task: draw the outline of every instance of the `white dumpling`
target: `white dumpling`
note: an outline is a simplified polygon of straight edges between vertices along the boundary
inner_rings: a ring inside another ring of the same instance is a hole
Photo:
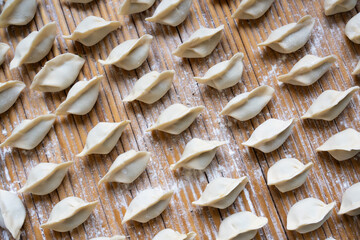
[[[104,79],[102,75],[95,77],[88,81],[82,81],[75,83],[69,91],[65,101],[60,104],[56,110],[55,115],[66,115],[68,114],[83,115],[87,114],[92,109],[96,102],[98,97],[101,80]]]
[[[352,75],[356,75],[360,74],[360,61],[359,61],[356,66],[352,73]]]
[[[342,200],[340,209],[338,213],[340,215],[346,214],[347,215],[351,216],[355,216],[360,214],[360,183],[355,183],[357,184],[354,184],[345,191],[342,197]]]
[[[7,0],[0,15],[0,27],[5,28],[3,27],[7,27],[10,25],[25,25],[31,21],[34,17],[36,12],[37,6],[37,4],[36,0]]]
[[[193,77],[198,83],[205,84],[216,89],[221,90],[231,87],[237,84],[241,79],[243,72],[244,65],[242,59],[243,61],[244,53],[237,53],[229,60],[221,62],[215,65],[208,70],[203,77]]]
[[[256,19],[261,17],[270,7],[273,4],[274,0],[241,0],[240,4],[233,14],[232,13],[232,18],[243,19]]]
[[[265,153],[268,153],[275,150],[281,146],[286,140],[290,135],[295,124],[294,118],[286,121],[275,119],[269,119],[257,127],[250,137],[246,142],[242,143],[242,145],[255,148]]]
[[[134,85],[129,95],[122,100],[125,102],[130,102],[136,100],[149,104],[151,104],[155,102],[165,95],[166,93],[171,87],[172,82],[174,78],[175,70],[168,70],[160,73],[156,71],[153,71],[141,77]]]
[[[178,25],[183,22],[190,12],[190,8],[192,3],[192,0],[162,0],[156,9],[152,17],[149,17],[144,20],[148,21],[172,26],[174,27]]]
[[[227,115],[232,117],[240,121],[246,121],[254,117],[260,113],[262,109],[266,106],[271,99],[273,95],[275,90],[271,87],[265,85],[256,88],[250,92],[243,93],[238,95],[231,100],[229,102],[223,109],[220,113],[222,115]]]
[[[298,22],[289,24],[281,27],[273,31],[269,36],[267,40],[262,43],[258,44],[258,46],[265,46],[269,47],[274,50],[281,53],[291,53],[296,51],[305,45],[309,39],[313,28],[315,23],[315,19],[308,15],[300,19]]]
[[[233,179],[229,178],[219,177],[210,182],[206,187],[200,198],[196,201],[192,202],[193,205],[202,206],[207,206],[222,209],[226,208],[233,204],[236,199],[240,193],[245,187],[248,182],[248,178],[244,177],[237,179]]]
[[[265,217],[259,217],[252,213],[248,211],[242,211],[244,212],[239,212],[231,215],[223,220],[220,225],[218,235],[216,240],[249,240],[254,238],[260,228],[264,227],[268,223],[268,219]]]
[[[304,184],[307,178],[310,169],[312,168],[313,164],[312,162],[308,163],[305,165],[298,160],[294,158],[285,158],[278,161],[272,166],[269,169],[267,173],[267,185],[272,186],[270,185],[274,185],[278,190],[282,192],[287,192],[295,189],[299,187]]]
[[[224,25],[222,25],[216,28],[206,28],[202,27],[194,32],[187,41],[184,42],[172,53],[176,56],[184,58],[202,58],[207,56],[211,54],[220,41],[222,37],[223,33]]]
[[[52,127],[56,117],[54,114],[49,114],[47,115],[43,115],[30,120],[28,119],[23,121],[14,129],[12,133],[0,146],[1,147],[13,147],[28,150],[35,148],[43,139],[45,137]]]
[[[142,65],[148,56],[150,48],[151,43],[154,37],[148,34],[144,34],[141,38],[128,40],[122,43],[113,49],[105,60],[98,60],[99,63],[103,65],[114,65],[120,68],[127,70],[132,70],[137,68]]]
[[[212,141],[208,141],[197,138],[193,138],[192,140],[187,143],[182,154],[180,160],[170,166],[171,170],[175,170],[181,168],[201,170],[205,169],[211,162],[215,156],[217,148],[225,144],[225,142],[213,140]]]
[[[343,91],[329,90],[325,91],[320,95],[318,97],[312,104],[305,114],[300,118],[305,119],[319,119],[323,120],[330,121],[336,118],[345,108],[349,103],[354,93],[360,89],[360,87],[356,86]]]
[[[7,44],[5,43],[1,43],[0,41],[0,65],[4,63],[6,55],[10,48],[11,47]]]
[[[65,162],[60,164],[50,163],[41,163],[31,169],[29,173],[28,178],[25,185],[18,192],[25,193],[31,193],[37,195],[45,195],[50,193],[59,187],[65,176],[69,167],[74,163],[72,162]]]
[[[355,7],[357,3],[357,0],[324,0],[324,3],[325,15],[330,16],[328,15],[333,15],[337,13],[341,13],[344,12],[349,11]]]
[[[190,108],[182,104],[176,103],[166,108],[160,115],[158,119],[155,124],[146,130],[147,131],[159,130],[160,131],[176,135],[182,132],[190,126],[198,115],[204,110],[204,106],[190,107]]]
[[[190,232],[186,234],[182,234],[178,232],[168,228],[157,233],[152,240],[191,240],[195,239],[196,235],[196,233],[192,232]]]
[[[307,198],[302,200],[301,200],[294,204],[290,209],[287,215],[287,230],[294,230],[302,234],[310,232],[315,230],[321,226],[331,215],[331,211],[335,206],[337,202],[333,202],[329,204],[325,204],[325,203],[317,199],[313,198]]]
[[[358,13],[349,20],[345,27],[345,33],[348,38],[353,42],[357,44],[360,44],[360,13]]]
[[[15,80],[11,80],[3,83],[0,83],[0,100],[1,98],[0,107],[0,114],[5,112],[6,111],[15,103],[19,96],[22,91],[26,86],[23,82]]]
[[[100,237],[92,238],[89,240],[125,240],[126,238],[125,236],[119,235],[115,235],[111,237]]]
[[[119,10],[119,14],[122,15],[128,15],[142,12],[148,9],[154,4],[155,0],[124,0],[120,5]]]
[[[160,189],[148,189],[141,192],[132,200],[127,209],[123,219],[121,224],[123,224],[131,220],[136,221],[141,223],[145,223],[161,214],[169,204],[174,191],[169,191],[165,192]]]
[[[278,81],[289,84],[301,86],[308,86],[313,84],[325,74],[330,68],[333,63],[337,60],[336,56],[332,55],[321,58],[313,55],[307,55],[299,60],[287,74],[279,76]]]
[[[65,89],[69,87],[76,79],[79,73],[85,62],[85,60],[78,56],[70,53],[66,53],[58,56],[52,59],[45,63],[44,67],[36,74],[30,87],[30,89],[39,91],[44,92],[57,92]]]

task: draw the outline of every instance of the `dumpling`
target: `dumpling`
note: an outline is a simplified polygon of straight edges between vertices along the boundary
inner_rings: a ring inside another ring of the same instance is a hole
[[[131,150],[119,155],[114,162],[104,177],[99,181],[98,185],[107,182],[130,183],[140,176],[143,171],[145,170],[146,166],[150,159],[150,153],[145,151],[140,151],[138,152],[134,150]]]
[[[1,227],[9,231],[14,239],[19,240],[21,234],[20,230],[25,220],[26,214],[25,208],[22,202],[16,194],[11,192],[0,189],[0,227]]]
[[[321,151],[325,151],[329,152],[331,156],[335,158],[336,160],[341,161],[349,159],[353,157],[359,153],[360,151],[360,133],[352,128],[349,128],[336,134],[329,138],[326,142],[316,149],[316,151],[320,152]]]
[[[329,90],[323,92],[312,104],[305,114],[300,118],[305,119],[320,119],[330,121],[336,118],[345,108],[351,100],[353,94],[360,89],[360,87],[356,86],[343,91]]]
[[[352,41],[357,44],[360,44],[360,13],[358,13],[350,19],[347,23],[345,27],[345,33],[348,38]]]
[[[208,56],[213,51],[220,41],[223,34],[224,24],[216,28],[206,28],[202,27],[193,33],[188,40],[181,44],[173,53],[176,56],[184,58],[202,58]]]
[[[149,17],[144,20],[148,21],[172,26],[174,27],[178,25],[183,22],[190,12],[190,8],[192,3],[192,0],[162,0],[156,9],[152,17]]]
[[[246,142],[242,143],[242,145],[255,148],[265,153],[268,153],[275,150],[281,146],[290,135],[295,124],[294,118],[286,121],[275,119],[269,119],[257,127],[250,137]]]
[[[20,41],[17,46],[15,52],[14,57],[10,63],[10,69],[16,68],[23,64],[39,62],[42,59],[48,54],[52,47],[56,36],[56,22],[50,22],[44,26],[38,31],[34,31],[30,33],[27,37]]]
[[[136,221],[141,223],[145,223],[154,218],[160,215],[165,209],[168,205],[173,194],[173,191],[169,191],[165,192],[160,189],[148,189],[141,192],[132,200],[127,209],[124,217],[122,223],[123,224],[131,220]]]
[[[340,209],[338,213],[340,215],[346,214],[350,216],[355,216],[360,214],[360,183],[355,183],[357,184],[354,184],[345,191],[343,195]]]
[[[62,36],[66,39],[77,41],[81,43],[86,46],[90,46],[94,45],[103,39],[107,35],[111,32],[120,27],[120,21],[107,21],[102,18],[94,16],[89,16],[79,23],[75,30],[71,35],[67,36]]]
[[[265,42],[258,44],[258,46],[265,46],[269,47],[274,50],[281,53],[291,53],[296,51],[305,45],[309,39],[313,28],[315,23],[315,19],[308,15],[300,19],[298,22],[289,24],[281,27],[273,31]]]
[[[261,111],[268,103],[271,99],[275,90],[271,87],[265,85],[256,88],[250,92],[243,93],[238,95],[229,102],[223,109],[220,113],[222,115],[227,115],[232,117],[240,121],[245,121],[250,119],[254,117],[261,112]]]
[[[163,111],[154,125],[147,129],[146,131],[150,131],[157,130],[168,133],[173,134],[179,134],[189,127],[198,115],[203,111],[204,107],[202,106],[192,107],[190,108],[182,104],[177,103],[170,106]]]
[[[223,220],[220,225],[218,235],[216,239],[219,240],[249,240],[254,238],[260,228],[264,227],[268,223],[268,219],[265,217],[259,217],[252,213],[248,211],[242,211],[244,212],[239,212],[231,215]]]
[[[234,55],[230,60],[224,61],[217,64],[212,67],[205,73],[204,77],[193,77],[198,83],[205,84],[216,89],[221,90],[231,87],[237,84],[241,79],[243,71],[244,66],[242,61],[245,54],[239,52]]]
[[[310,232],[315,230],[321,226],[331,215],[331,211],[335,206],[337,202],[333,202],[329,204],[325,204],[325,203],[317,199],[313,198],[307,198],[302,200],[301,200],[294,204],[290,209],[287,216],[287,230],[294,230],[302,234]]]
[[[165,95],[166,93],[171,87],[175,72],[174,70],[168,70],[160,73],[156,71],[153,71],[145,75],[138,80],[133,87],[130,93],[127,97],[122,100],[125,102],[130,102],[136,100],[149,104],[151,104],[155,102]]]
[[[168,228],[166,229],[165,229],[156,234],[154,238],[151,240],[191,240],[195,239],[196,235],[196,233],[192,232],[190,232],[186,234],[182,234],[178,232]]]
[[[225,142],[213,140],[214,141],[208,141],[196,138],[194,138],[187,143],[182,154],[181,158],[174,164],[170,165],[171,170],[175,170],[184,167],[182,168],[201,170],[205,169],[209,165],[213,159],[216,153],[217,148],[225,144]]]
[[[60,104],[56,110],[55,115],[65,115],[69,114],[82,115],[86,114],[92,109],[96,102],[98,97],[100,85],[101,80],[104,79],[102,75],[95,77],[88,81],[82,81],[75,83],[69,91],[65,101]]]
[[[299,60],[287,74],[279,76],[278,81],[289,84],[301,86],[308,86],[314,83],[329,70],[332,64],[337,60],[336,56],[332,55],[323,58],[312,55],[307,55]]]
[[[1,98],[0,107],[0,114],[5,112],[6,111],[15,103],[19,96],[22,91],[26,86],[23,82],[15,80],[11,80],[3,83],[0,83],[0,100]]]
[[[295,189],[299,187],[304,184],[308,175],[310,169],[312,168],[313,164],[312,162],[308,163],[305,165],[298,160],[294,158],[285,158],[280,160],[270,167],[267,173],[267,183],[269,186],[274,185],[281,192],[287,192]]]
[[[49,217],[48,221],[40,226],[41,228],[50,229],[59,232],[65,232],[70,231],[82,224],[90,215],[95,208],[98,203],[98,201],[91,202],[87,202],[77,197],[67,197],[56,204],[52,210]]]
[[[335,14],[344,12],[349,11],[352,9],[356,6],[357,0],[324,0],[324,3],[325,15],[330,16],[328,15],[333,15]]]
[[[122,43],[113,49],[106,60],[98,60],[99,63],[103,65],[114,65],[120,68],[127,70],[132,70],[137,68],[142,65],[148,56],[150,48],[151,43],[154,38],[150,35],[146,34],[138,39],[134,39],[128,40]]]
[[[352,75],[356,75],[360,74],[360,61],[359,61],[352,73]]]
[[[30,120],[28,119],[23,121],[14,129],[12,133],[0,146],[1,147],[14,147],[22,149],[29,150],[34,148],[40,143],[50,130],[52,127],[56,117],[54,114],[50,114],[46,115],[43,115]]]
[[[229,178],[219,177],[210,182],[206,187],[200,198],[196,201],[192,202],[193,205],[202,206],[206,206],[223,209],[228,207],[233,204],[236,199],[240,193],[245,187],[248,182],[248,178],[244,177],[237,179],[233,179]]]
[[[232,13],[232,18],[243,19],[256,19],[261,17],[270,7],[273,4],[274,0],[242,0],[240,4],[233,14]]]
[[[119,13],[121,15],[128,15],[142,12],[148,9],[154,4],[155,0],[125,0],[120,4]]]
[[[111,237],[98,237],[90,239],[91,240],[124,240],[127,238],[124,236],[119,235],[115,235]]]
[[[87,137],[86,142],[84,148],[81,153],[78,154],[77,157],[80,157],[92,154],[108,154],[115,146],[123,132],[125,128],[130,122],[129,120],[124,120],[126,121],[112,123],[110,122],[100,122],[92,129],[90,131]]]
[[[10,25],[25,25],[31,21],[34,17],[36,12],[37,7],[37,3],[36,0],[7,0],[0,15],[0,27],[4,28],[9,26]]]
[[[10,46],[8,44],[4,43],[0,43],[0,65],[4,63],[6,55],[10,48]]]
[[[84,59],[76,55],[70,53],[66,53],[58,56],[45,63],[44,67],[36,74],[32,83],[30,89],[39,91],[44,92],[57,92],[63,90],[67,88],[74,82],[78,75],[85,62]]]

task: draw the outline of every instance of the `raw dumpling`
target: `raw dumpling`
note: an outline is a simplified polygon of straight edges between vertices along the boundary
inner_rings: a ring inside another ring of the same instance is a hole
[[[360,214],[360,183],[356,183],[350,187],[345,191],[343,195],[340,209],[338,213],[340,215],[346,214],[350,216],[355,216]]]
[[[102,75],[95,77],[88,81],[82,81],[75,83],[69,91],[65,101],[60,104],[56,110],[55,115],[65,115],[69,114],[82,115],[86,114],[92,109],[96,102],[99,94],[100,83],[103,77]]]
[[[68,36],[64,36],[63,35],[64,39],[68,39],[79,42],[86,46],[90,46],[94,45],[103,39],[107,35],[111,32],[120,27],[120,21],[107,21],[102,18],[94,16],[90,16],[81,21],[72,34]]]
[[[242,143],[242,145],[255,148],[265,153],[268,153],[275,150],[281,146],[290,135],[295,124],[294,118],[286,121],[275,119],[269,119],[256,128],[252,135],[246,142]]]
[[[325,204],[325,203],[317,199],[313,198],[306,198],[294,204],[290,209],[287,216],[287,230],[294,230],[302,234],[310,232],[315,230],[321,226],[331,215],[331,211],[335,206],[337,202],[333,202],[329,204]]]
[[[40,143],[50,130],[53,125],[55,121],[56,116],[53,114],[49,114],[47,115],[43,115],[30,120],[28,119],[24,120],[14,129],[12,133],[0,146],[1,147],[14,147],[22,149],[29,150],[34,148]]]
[[[352,75],[356,75],[360,74],[360,61],[359,61],[352,73]]]
[[[147,129],[146,131],[150,131],[157,130],[172,134],[179,134],[189,127],[198,115],[203,111],[204,107],[200,106],[189,108],[185,105],[176,103],[170,106],[163,111],[154,125]]]
[[[224,24],[216,28],[206,28],[202,27],[193,33],[188,40],[181,44],[173,53],[176,56],[184,58],[202,58],[208,56],[213,51],[220,41],[223,34]]]
[[[336,160],[341,161],[349,159],[353,157],[360,152],[360,133],[355,130],[351,128],[349,128],[336,134],[329,138],[326,142],[316,149],[316,151],[325,151],[329,152],[331,156],[333,156]]]
[[[5,59],[5,57],[7,53],[10,48],[10,46],[8,44],[4,43],[0,43],[0,65],[4,63]]]
[[[360,13],[357,14],[349,20],[345,27],[345,33],[348,38],[352,41],[357,44],[360,44]]]
[[[154,218],[160,215],[165,209],[168,205],[173,194],[173,191],[164,192],[160,189],[148,189],[139,193],[131,202],[127,209],[124,217],[122,223],[123,224],[131,220],[143,223],[145,223]]]
[[[16,68],[23,64],[39,62],[42,59],[48,54],[52,47],[56,36],[56,22],[51,22],[42,27],[39,31],[35,31],[31,32],[28,36],[19,42],[16,48],[13,60],[10,63],[10,69]]]
[[[174,27],[178,25],[183,22],[190,12],[190,8],[192,3],[192,0],[162,0],[156,9],[152,17],[149,17],[144,20],[148,21],[172,26]]]
[[[5,112],[6,111],[15,103],[23,89],[26,87],[24,83],[20,81],[15,80],[11,80],[3,83],[0,83],[0,100],[1,98],[0,107],[0,114]]]
[[[268,219],[265,217],[259,217],[252,213],[248,211],[242,211],[244,212],[239,212],[232,215],[226,218],[221,222],[218,235],[216,239],[219,240],[249,240],[254,238],[260,228],[264,227],[268,223]]]
[[[44,67],[36,74],[32,83],[30,87],[33,90],[44,92],[57,92],[63,90],[67,88],[74,82],[78,75],[85,62],[84,59],[76,55],[70,53],[66,53],[56,57],[45,63]]]
[[[132,70],[137,68],[142,65],[148,56],[150,48],[151,43],[154,38],[150,35],[146,34],[138,39],[134,39],[128,40],[122,43],[113,49],[106,60],[98,60],[99,63],[103,65],[114,65],[120,68],[127,70]]]
[[[99,181],[98,185],[107,182],[130,183],[140,176],[143,171],[145,170],[146,166],[150,159],[150,153],[145,151],[138,152],[134,150],[130,150],[118,156],[104,177]]]
[[[300,118],[305,119],[320,119],[330,121],[336,118],[345,108],[351,100],[353,94],[360,89],[360,87],[356,86],[343,91],[329,90],[323,92],[312,104],[305,114]]]
[[[267,183],[269,186],[274,185],[281,192],[287,192],[295,189],[299,187],[304,184],[308,175],[310,169],[312,168],[313,164],[312,162],[308,163],[305,165],[298,160],[294,158],[285,158],[280,160],[270,167],[267,174]]]
[[[148,9],[154,4],[155,0],[124,0],[120,5],[119,11],[120,15],[128,15],[142,12]]]
[[[314,83],[323,75],[329,70],[331,66],[336,60],[336,56],[332,55],[323,58],[312,55],[307,55],[299,60],[293,67],[289,73],[282,75],[278,77],[278,81],[294,85],[303,86],[308,86]]]
[[[56,189],[60,185],[64,178],[66,174],[68,169],[74,162],[65,162],[60,164],[50,163],[41,163],[34,167],[30,172],[26,184],[18,192],[25,193],[31,193],[37,195],[45,195],[50,193]]]
[[[328,15],[333,15],[337,13],[341,13],[344,12],[349,11],[355,7],[357,2],[357,0],[324,0],[324,3],[325,15],[330,16]]]
[[[16,194],[11,192],[0,189],[0,227],[8,230],[11,234],[14,239],[19,240],[21,234],[20,230],[25,220],[26,214],[25,208],[22,202]]]
[[[302,18],[296,23],[292,23],[281,27],[277,29],[271,33],[266,41],[262,43],[258,44],[258,46],[267,46],[276,51],[282,53],[291,53],[296,51],[305,45],[309,39],[313,28],[315,23],[315,21],[311,16],[307,15]]]
[[[127,238],[124,236],[119,235],[115,235],[111,237],[100,237],[89,239],[92,240],[124,240]]]
[[[238,95],[229,102],[223,109],[220,113],[222,115],[227,115],[232,117],[240,121],[245,121],[250,119],[254,117],[261,112],[261,111],[271,99],[275,90],[271,87],[265,85],[256,88],[250,92],[243,93]]]
[[[224,61],[217,64],[212,67],[205,73],[204,77],[196,77],[194,78],[198,83],[205,84],[216,89],[221,90],[231,87],[237,84],[241,79],[243,71],[244,66],[242,61],[245,54],[239,52],[234,55],[230,60]]]
[[[233,12],[232,18],[245,19],[256,19],[261,17],[270,7],[273,4],[274,0],[242,0],[240,4],[234,13]]]
[[[237,179],[233,179],[229,178],[219,177],[209,183],[206,187],[200,198],[196,201],[192,202],[193,205],[202,206],[206,206],[223,209],[228,207],[233,204],[236,199],[240,193],[245,187],[248,182],[248,178],[244,177]]]
[[[36,0],[7,0],[0,15],[0,27],[5,28],[3,27],[7,27],[10,25],[25,25],[31,21],[34,17],[36,12],[37,7],[37,3]]]
[[[56,204],[52,210],[49,217],[48,221],[40,226],[41,228],[50,229],[59,232],[65,232],[70,231],[85,222],[95,208],[99,201],[90,202],[86,202],[78,197],[67,197]]]
[[[122,100],[125,102],[130,102],[136,100],[149,104],[151,104],[155,102],[165,95],[166,93],[171,87],[172,82],[174,77],[175,71],[171,70],[167,70],[160,73],[156,71],[153,71],[145,75],[138,80],[133,87],[130,93],[127,97]]]
[[[170,166],[171,170],[175,170],[184,167],[182,168],[201,170],[205,169],[210,163],[214,157],[216,153],[217,148],[225,144],[225,142],[219,141],[213,140],[215,141],[208,141],[196,138],[194,138],[186,144],[180,160]]]
[[[151,240],[191,240],[195,239],[196,235],[196,233],[192,232],[190,232],[186,234],[182,234],[178,232],[168,228],[166,229],[165,229],[156,234],[154,238]]]

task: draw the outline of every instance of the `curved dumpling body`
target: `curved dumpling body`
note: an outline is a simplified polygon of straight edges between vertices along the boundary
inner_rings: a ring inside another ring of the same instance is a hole
[[[186,144],[180,160],[170,166],[171,170],[175,170],[184,167],[182,168],[201,170],[205,169],[210,163],[214,157],[216,153],[217,148],[225,144],[225,142],[217,141],[208,141],[196,138],[194,138]]]
[[[7,0],[0,15],[0,27],[6,27],[10,25],[25,25],[31,21],[34,17],[36,12],[37,4],[36,0]]]
[[[189,127],[195,119],[200,113],[204,108],[203,106],[199,106],[190,108],[182,104],[177,103],[170,106],[163,111],[154,125],[147,129],[146,131],[150,131],[157,130],[172,134],[179,134]]]
[[[191,240],[195,239],[196,235],[196,233],[192,232],[190,232],[186,234],[182,234],[178,232],[168,228],[166,229],[165,229],[156,234],[152,240]]]
[[[276,51],[282,53],[291,53],[296,51],[305,45],[309,39],[313,28],[315,23],[315,21],[311,16],[307,15],[302,18],[297,22],[286,25],[277,29],[270,34],[267,40],[262,43],[258,44],[258,46],[267,46]]]
[[[128,15],[136,13],[142,12],[148,9],[154,4],[155,0],[124,0],[120,5],[119,11],[120,15]]]
[[[191,35],[189,39],[180,45],[173,53],[176,56],[184,58],[202,58],[208,56],[213,51],[220,41],[223,34],[224,25],[222,25],[216,28],[201,28],[196,31]]]
[[[0,43],[0,65],[4,63],[5,59],[5,57],[10,48],[10,46],[8,44],[4,43]]]
[[[349,11],[355,7],[357,2],[357,0],[325,0],[324,3],[325,15],[330,16],[328,15],[333,15],[337,13],[341,13],[344,12]]]
[[[345,33],[348,38],[352,41],[357,44],[360,44],[360,13],[357,14],[349,20],[345,27]]]
[[[55,121],[56,116],[53,114],[49,114],[47,115],[43,115],[38,117],[31,120],[27,119],[23,121],[14,129],[12,133],[0,146],[1,147],[14,147],[22,149],[29,150],[35,148],[43,139],[47,134],[53,125]]]
[[[352,73],[352,75],[356,75],[360,74],[360,61],[359,61]]]
[[[254,117],[261,112],[261,111],[272,98],[274,91],[273,87],[266,86],[261,86],[256,88],[250,92],[243,93],[238,95],[229,102],[223,109],[220,113],[222,115],[227,115],[232,117],[240,121],[245,121],[250,119]]]
[[[331,210],[335,207],[336,203],[334,202],[327,204],[317,199],[313,198],[308,198],[301,200],[293,205],[290,209],[287,216],[287,230],[294,230],[302,234],[310,232],[315,230],[321,226],[330,216]]]
[[[122,43],[113,49],[110,53],[106,60],[98,60],[99,63],[103,65],[114,65],[120,68],[127,70],[132,70],[137,68],[142,65],[148,56],[150,48],[151,43],[154,38],[150,35],[146,34],[138,39],[134,39],[128,40]]]
[[[336,118],[345,108],[351,100],[353,94],[360,89],[360,87],[356,86],[343,91],[329,90],[323,92],[312,104],[305,114],[300,118],[305,119],[320,119],[330,121]]]
[[[255,148],[265,153],[268,153],[275,150],[281,146],[290,135],[295,124],[294,118],[286,121],[275,119],[269,119],[257,127],[250,137],[246,142],[242,143],[242,145]]]
[[[305,182],[309,172],[313,165],[311,162],[305,165],[298,160],[294,158],[286,158],[280,160],[270,167],[267,174],[267,183],[270,187],[270,185],[275,185],[278,190],[282,192],[285,192],[293,190],[301,186]]]
[[[242,61],[244,56],[244,53],[236,53],[230,60],[224,61],[217,64],[212,67],[205,73],[204,77],[196,77],[194,78],[198,83],[205,84],[216,89],[220,90],[228,88],[233,86],[237,84],[241,79],[243,71],[244,66]]]
[[[60,104],[56,110],[55,115],[65,115],[70,114],[81,115],[85,115],[92,109],[96,102],[98,97],[100,85],[101,79],[102,81],[103,76],[99,75],[88,81],[82,81],[75,83],[69,91],[65,101]]]
[[[133,87],[130,93],[127,97],[122,100],[126,102],[130,102],[136,100],[149,104],[151,104],[155,102],[165,95],[166,93],[171,87],[172,82],[174,77],[175,71],[171,70],[167,70],[160,73],[156,71],[153,71],[145,75],[138,80]]]
[[[91,240],[124,240],[127,238],[124,236],[119,235],[115,235],[111,237],[98,237],[90,239]]]
[[[26,87],[24,83],[20,81],[15,80],[11,80],[3,83],[0,83],[0,100],[1,98],[0,107],[0,114],[5,112],[6,111],[15,103],[23,89]]]
[[[245,187],[248,182],[248,178],[244,177],[237,179],[233,179],[229,178],[219,177],[209,183],[206,187],[200,198],[196,201],[192,202],[193,205],[204,206],[208,206],[223,209],[229,207],[236,199],[240,193]]]
[[[256,19],[261,17],[270,7],[273,4],[274,0],[242,0],[240,4],[233,14],[232,13],[232,18],[245,19]]]
[[[10,69],[13,69],[23,64],[30,63],[34,63],[39,61],[47,55],[51,49],[56,36],[56,22],[50,22],[43,27],[38,31],[33,31],[25,38],[19,42],[16,48],[13,60],[10,63]]]
[[[336,56],[332,55],[323,58],[312,55],[307,55],[299,60],[293,67],[289,73],[282,75],[278,77],[278,81],[294,85],[303,86],[308,86],[314,83],[323,75],[329,70],[331,66],[336,60]]]
[[[147,222],[152,219],[160,215],[165,209],[168,205],[173,194],[173,191],[164,192],[160,189],[148,189],[141,192],[134,198],[130,204],[127,209],[124,217],[122,223],[123,224],[131,220],[143,223]]]
[[[338,213],[339,215],[346,214],[351,216],[355,216],[360,214],[360,183],[355,183],[357,184],[354,184],[345,191],[343,195],[340,209]]]

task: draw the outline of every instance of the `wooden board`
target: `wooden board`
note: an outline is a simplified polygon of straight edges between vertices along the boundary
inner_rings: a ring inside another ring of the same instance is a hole
[[[39,0],[35,19],[26,26],[0,29],[1,42],[10,43],[11,50],[0,70],[1,82],[12,79],[21,80],[29,87],[34,76],[48,60],[61,53],[69,52],[81,55],[87,60],[78,80],[101,74],[106,77],[102,82],[99,98],[93,110],[84,116],[59,117],[54,126],[39,146],[30,151],[7,148],[0,149],[0,188],[15,191],[24,185],[30,169],[40,162],[54,162],[75,161],[64,181],[57,190],[46,196],[19,195],[26,206],[27,215],[22,232],[22,239],[87,239],[98,236],[109,236],[122,233],[132,239],[150,239],[163,228],[172,228],[181,232],[196,231],[200,239],[215,239],[221,220],[235,212],[247,210],[268,218],[270,222],[257,234],[256,239],[324,239],[331,236],[337,239],[360,239],[360,217],[336,216],[344,189],[359,181],[359,157],[339,163],[327,154],[316,154],[315,149],[333,134],[350,127],[360,130],[359,93],[355,95],[347,108],[336,120],[330,122],[309,120],[298,121],[290,138],[276,151],[266,154],[242,146],[256,127],[269,118],[287,119],[300,117],[319,94],[328,89],[343,90],[359,84],[359,80],[349,75],[357,62],[360,47],[350,42],[344,35],[345,23],[360,10],[360,4],[352,11],[325,18],[322,1],[294,0],[276,0],[267,13],[256,21],[234,21],[230,16],[240,1],[210,0],[194,0],[191,12],[183,24],[175,28],[146,22],[145,18],[152,15],[159,1],[148,11],[130,16],[121,16],[117,14],[120,1],[96,0],[88,4],[69,4],[64,0]],[[0,142],[4,140],[21,121],[54,111],[65,98],[67,91],[43,94],[26,88],[12,108],[0,116],[1,133]],[[41,229],[39,225],[46,221],[54,205],[66,196],[76,196],[88,201],[100,200],[100,204],[85,223],[71,232],[61,233]],[[314,197],[328,203],[336,200],[337,204],[328,221],[319,229],[311,233],[302,235],[286,230],[286,216],[289,209],[296,202],[307,197]],[[317,20],[310,40],[303,48],[295,53],[286,55],[277,53],[269,49],[257,47],[257,43],[264,41],[272,30],[297,20],[308,13]],[[51,53],[39,63],[29,65],[10,71],[9,64],[18,43],[32,31],[37,30],[50,21],[57,21],[58,35]],[[145,224],[131,223],[122,226],[121,220],[129,203],[140,191],[150,187],[160,187],[164,189],[174,189],[175,193],[170,205],[161,216]],[[219,176],[234,177],[249,176],[250,182],[233,205],[225,210],[192,207],[191,202],[198,198],[208,182]],[[310,87],[278,86],[276,76],[287,72],[305,54],[324,56],[334,53],[338,58],[337,63],[319,81]],[[146,33],[155,36],[149,57],[143,65],[134,71],[123,71],[115,67],[102,67],[96,60],[106,58],[111,50],[123,41],[141,36]],[[283,157],[294,157],[306,162],[312,161],[314,166],[305,185],[294,191],[283,194],[273,187],[266,186],[266,175],[268,168]],[[236,95],[266,84],[275,88],[276,95],[260,114],[250,121],[240,122],[218,115],[222,108]],[[150,151],[152,159],[145,172],[133,184],[109,184],[97,186],[98,182],[118,155],[131,149]],[[127,95],[137,79],[152,70],[162,71],[168,69],[175,69],[176,78],[170,91],[159,101],[149,106],[138,102],[125,104],[121,100]],[[131,119],[131,127],[127,128],[116,147],[110,154],[80,158],[74,156],[82,150],[88,132],[97,122],[104,121],[112,122]],[[172,103],[182,103],[190,106],[203,105],[207,108],[190,128],[177,137],[157,132],[147,134],[144,130],[154,123],[161,112]],[[170,171],[169,166],[179,158],[186,143],[194,138],[226,140],[227,144],[219,149],[213,162],[205,171]],[[245,53],[243,80],[235,86],[221,92],[196,83],[192,77],[203,75],[208,68],[221,61],[226,60],[239,51]],[[170,53],[201,26],[214,27],[225,24],[224,37],[214,52],[205,59],[183,60],[174,56]],[[64,40],[61,36],[70,34],[83,18],[90,15],[100,16],[107,20],[119,20],[123,27],[111,33],[100,43],[90,47]],[[7,239],[10,235],[1,229],[0,238]]]

